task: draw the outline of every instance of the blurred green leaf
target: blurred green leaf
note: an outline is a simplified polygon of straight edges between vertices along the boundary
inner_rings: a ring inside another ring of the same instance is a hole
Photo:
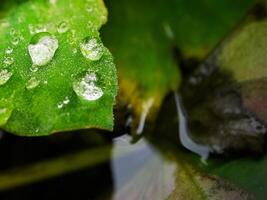
[[[79,0],[75,1],[67,0],[47,1],[41,0],[29,1],[31,2],[22,3],[2,20],[0,26],[0,35],[1,39],[0,48],[1,52],[0,57],[1,62],[0,73],[0,124],[3,129],[19,135],[32,136],[48,135],[55,132],[86,128],[98,128],[111,130],[113,126],[113,107],[117,89],[116,72],[112,57],[108,50],[104,47],[100,39],[98,30],[106,21],[107,12],[102,0]]]
[[[248,158],[243,158],[227,162],[224,162],[224,164],[220,164],[215,167],[212,168],[210,172],[219,176],[223,177],[245,189],[251,193],[255,195],[256,199],[261,200],[265,200],[266,198],[267,192],[265,187],[266,185],[267,169],[266,171],[267,157],[265,156],[262,158],[254,158],[256,159]]]
[[[166,94],[178,88],[181,79],[177,64],[173,54],[173,48],[177,47],[185,58],[192,57],[203,58],[241,18],[252,3],[250,0],[227,1],[214,1],[210,0],[200,1],[172,0],[167,2],[160,0],[153,1],[151,0],[116,0],[118,1],[107,0],[110,15],[108,24],[103,29],[103,40],[113,54],[118,68],[120,87],[120,99],[123,104],[131,104],[136,115],[147,114],[148,109],[153,107],[152,111],[156,112]]]

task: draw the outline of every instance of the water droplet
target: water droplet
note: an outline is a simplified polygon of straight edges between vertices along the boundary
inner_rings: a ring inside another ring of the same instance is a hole
[[[21,23],[25,21],[25,17],[23,16],[19,16],[18,18],[18,22]]]
[[[48,29],[44,26],[39,24],[39,25],[36,26],[35,31],[36,35],[38,33],[46,32],[47,30]]]
[[[94,38],[92,39],[86,38],[83,43],[80,44],[80,48],[83,55],[85,57],[90,60],[95,61],[99,60],[102,57],[103,53],[103,47],[102,43],[100,43]]]
[[[33,64],[30,69],[30,71],[35,73],[36,72],[39,70],[38,66]]]
[[[64,33],[68,31],[69,29],[68,23],[65,21],[64,21],[60,23],[57,28],[58,33]]]
[[[11,77],[13,74],[13,73],[8,71],[7,69],[4,69],[0,71],[0,86],[3,85],[8,82],[8,81]]]
[[[15,36],[14,36],[11,42],[13,45],[17,46],[18,45],[20,40],[19,37]]]
[[[30,24],[28,27],[29,31],[31,35],[35,34],[35,31],[33,25]]]
[[[14,62],[14,58],[12,57],[5,57],[3,63],[8,66],[13,64]]]
[[[72,52],[74,53],[72,54],[77,54],[78,51],[75,47]]]
[[[89,101],[93,101],[97,100],[103,96],[103,92],[102,89],[96,86],[95,83],[97,80],[96,74],[91,72],[88,72],[79,82],[75,82],[73,85],[73,88],[76,94],[80,97],[84,99]]]
[[[71,100],[67,97],[66,97],[63,102],[66,106],[70,101]]]
[[[8,47],[5,52],[7,54],[11,54],[13,51],[14,50],[10,47]]]
[[[16,31],[13,27],[10,31],[10,33],[13,37],[16,33]]]
[[[49,0],[50,4],[55,5],[56,5],[56,1],[58,0]]]
[[[90,6],[88,6],[86,10],[90,13],[93,12],[94,8]]]
[[[39,84],[41,82],[34,77],[33,77],[29,79],[26,85],[26,88],[29,90],[33,89],[37,87]]]
[[[44,32],[40,33],[39,33],[34,36],[33,37],[31,44],[28,47],[29,53],[31,57],[33,64],[39,66],[43,66],[49,63],[53,58],[55,53],[58,48],[58,40],[52,35],[48,33]]]
[[[57,109],[62,109],[65,105],[69,104],[70,100],[69,97],[65,97],[65,99],[61,102],[59,102],[57,106],[59,108]]]

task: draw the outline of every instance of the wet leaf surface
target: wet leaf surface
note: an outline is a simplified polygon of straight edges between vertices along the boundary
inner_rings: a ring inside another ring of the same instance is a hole
[[[100,39],[98,30],[106,21],[107,12],[102,1],[97,0],[91,1],[45,1],[38,0],[22,3],[5,18],[1,22],[0,36],[1,34],[0,57],[1,61],[0,76],[0,124],[3,129],[19,135],[32,136],[48,135],[55,132],[87,128],[98,128],[111,130],[113,126],[113,107],[117,89],[116,72],[112,56],[102,43]]]

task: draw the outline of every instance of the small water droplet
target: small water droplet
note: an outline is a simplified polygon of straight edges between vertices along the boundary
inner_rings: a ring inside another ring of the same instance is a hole
[[[49,0],[50,4],[55,5],[56,5],[56,1],[58,0]]]
[[[35,31],[33,25],[30,24],[28,27],[29,31],[31,35],[35,34]]]
[[[74,53],[72,54],[77,54],[78,51],[75,47],[72,52]]]
[[[7,54],[11,54],[13,51],[14,50],[10,47],[8,47],[5,52]]]
[[[13,27],[10,31],[10,35],[14,36],[16,33],[16,31]]]
[[[103,47],[102,43],[99,43],[96,38],[91,39],[87,38],[86,38],[83,43],[80,44],[80,48],[82,53],[84,57],[90,60],[95,61],[99,60],[102,56],[103,54]]]
[[[90,6],[88,6],[86,10],[88,10],[86,11],[90,13],[93,12],[94,8]]]
[[[11,77],[13,74],[13,73],[8,71],[7,69],[4,69],[0,71],[0,86],[3,85],[8,82],[8,81]]]
[[[14,58],[12,57],[5,57],[3,63],[7,66],[9,66],[13,64],[14,62]]]
[[[20,38],[16,36],[14,36],[11,42],[13,45],[17,46],[19,44]]]
[[[38,66],[33,64],[30,69],[30,71],[35,73],[36,72],[39,70]]]
[[[59,102],[57,106],[59,108],[57,109],[62,109],[65,105],[69,104],[70,100],[69,97],[65,97],[65,99],[61,102]]]
[[[23,16],[19,16],[18,18],[18,22],[21,23],[25,21],[25,17]]]
[[[58,40],[52,35],[48,33],[44,32],[40,33],[39,33],[34,36],[33,37],[31,44],[28,47],[29,53],[31,57],[33,64],[34,65],[39,66],[43,66],[49,63],[53,58],[55,53],[58,48]]]
[[[103,96],[103,92],[101,88],[95,85],[95,83],[97,80],[96,74],[91,72],[88,72],[79,82],[75,82],[73,85],[73,88],[76,94],[80,97],[84,99],[89,101],[93,101],[97,100]]]
[[[36,35],[38,33],[46,32],[47,30],[48,29],[44,26],[39,24],[39,25],[36,26],[35,31]]]
[[[66,97],[63,102],[66,106],[70,101],[71,100],[67,97]]]
[[[34,77],[33,77],[29,79],[26,85],[26,88],[29,90],[33,89],[37,87],[39,84],[41,82]]]
[[[68,23],[65,21],[64,21],[60,23],[57,28],[58,33],[64,33],[68,31],[69,29]]]

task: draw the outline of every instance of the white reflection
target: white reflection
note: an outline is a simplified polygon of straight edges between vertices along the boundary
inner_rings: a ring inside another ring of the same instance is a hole
[[[125,135],[116,139],[115,139],[113,143],[114,147],[112,157],[112,166],[114,186],[114,193],[113,200],[138,199],[148,199],[159,200],[166,199],[171,193],[175,187],[175,176],[176,164],[168,160],[164,159],[162,155],[155,149],[144,139],[135,144],[130,143],[131,139],[129,135]]]

